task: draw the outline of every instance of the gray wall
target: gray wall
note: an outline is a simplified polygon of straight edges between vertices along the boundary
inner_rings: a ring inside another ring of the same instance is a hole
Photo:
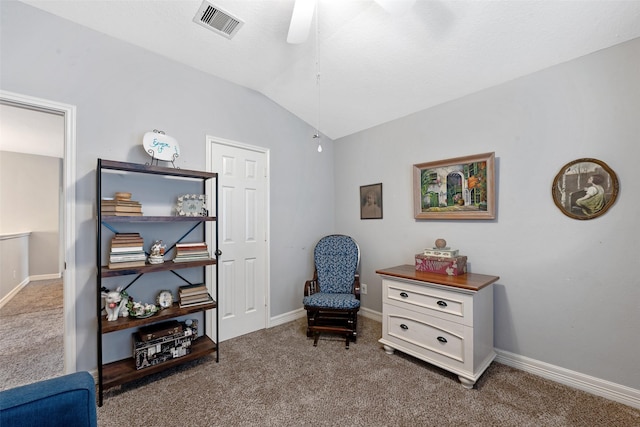
[[[412,262],[415,254],[441,236],[469,257],[471,272],[501,275],[495,294],[495,346],[501,349],[638,389],[640,378],[637,368],[640,288],[632,265],[638,257],[636,221],[640,212],[640,200],[624,191],[635,175],[638,151],[640,82],[640,42],[636,40],[339,140],[319,156],[309,138],[311,128],[259,94],[203,74],[21,4],[1,2],[1,88],[78,106],[78,157],[77,178],[78,335],[79,369],[95,368],[95,280],[93,276],[95,164],[97,157],[138,162],[147,160],[139,148],[142,133],[158,127],[179,140],[183,153],[181,167],[204,169],[204,134],[208,134],[271,148],[271,316],[300,308],[301,285],[310,273],[310,250],[319,236],[333,231],[351,234],[359,241],[363,252],[363,281],[369,285],[369,294],[362,299],[365,308],[380,311],[380,281],[374,269]],[[411,164],[477,153],[497,152],[498,216],[494,221],[414,221],[411,211]],[[588,221],[575,221],[558,212],[550,197],[551,180],[565,163],[581,157],[595,157],[608,163],[620,178],[621,190],[617,204],[602,217]],[[379,182],[384,184],[384,220],[359,220],[358,186]]]
[[[271,235],[271,317],[301,309],[303,285],[312,272],[311,253],[314,244],[321,236],[334,231],[333,174],[333,144],[325,138],[323,154],[317,153],[311,127],[260,94],[205,74],[18,2],[2,1],[0,5],[0,87],[5,90],[77,106],[76,231],[77,291],[76,304],[78,369],[96,368],[95,307],[96,295],[95,262],[95,171],[97,158],[144,163],[148,159],[141,146],[143,133],[159,128],[178,140],[182,153],[178,167],[205,170],[205,136],[210,135],[270,149],[271,193],[270,231]]]
[[[415,255],[441,237],[468,257],[471,272],[501,276],[495,288],[495,346],[500,349],[637,389],[640,385],[638,326],[640,322],[640,281],[634,268],[638,259],[640,200],[634,192],[636,178],[640,128],[640,38],[336,141],[335,152],[336,231],[352,234],[359,242],[363,253],[362,281],[370,286],[362,305],[376,311],[381,311],[381,281],[374,270],[413,262]],[[412,164],[493,151],[497,154],[497,220],[481,221],[413,220]],[[558,211],[551,197],[551,183],[564,164],[587,156],[605,161],[616,173],[622,186],[616,203],[604,216],[586,221],[573,220]],[[383,182],[383,220],[359,220],[358,186]]]
[[[29,262],[28,275],[33,278],[60,274],[60,244],[59,221],[62,167],[62,159],[53,157],[4,151],[0,153],[0,216],[0,233],[31,232],[29,240]]]

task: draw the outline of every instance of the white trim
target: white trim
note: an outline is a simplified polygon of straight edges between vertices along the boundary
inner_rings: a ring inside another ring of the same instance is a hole
[[[8,240],[15,239],[23,237],[27,237],[30,236],[31,232],[18,232],[14,233],[8,233],[0,235],[0,240]]]
[[[26,278],[21,282],[1,299],[0,300],[0,308],[1,308],[6,304],[21,290],[27,285],[30,283],[29,278]]]
[[[279,326],[292,321],[302,318],[306,316],[306,311],[302,308],[296,310],[276,316],[269,319],[268,328]]]
[[[59,273],[48,273],[50,274],[46,274],[31,276],[29,276],[29,281],[31,282],[45,280],[50,280],[59,279],[63,276]]]
[[[64,258],[66,266],[63,276],[64,280],[64,373],[72,373],[76,371],[77,354],[76,349],[76,314],[75,310],[76,292],[76,259],[75,252],[76,230],[76,199],[75,195],[76,177],[76,106],[65,104],[43,99],[0,90],[0,98],[16,104],[20,104],[28,108],[34,107],[63,114],[65,123],[63,171],[64,231],[63,239],[64,243]]]
[[[360,313],[362,316],[378,322],[382,324],[382,313],[369,309],[365,307],[361,307],[360,309]]]
[[[635,389],[600,379],[587,375],[543,362],[505,351],[499,349],[495,349],[497,355],[495,361],[553,381],[562,384],[599,396],[636,408],[640,408],[640,390]]]
[[[206,135],[206,172],[218,172],[213,170],[212,158],[213,150],[213,144],[224,145],[265,154],[266,160],[266,170],[264,171],[266,180],[265,193],[266,193],[265,208],[265,237],[266,245],[265,278],[266,282],[265,297],[265,316],[264,323],[268,329],[270,325],[269,315],[271,306],[270,301],[271,292],[270,291],[270,215],[270,150],[266,148],[244,143],[208,135]],[[213,318],[207,312],[206,322],[207,330],[212,330],[213,326]],[[211,188],[207,188],[208,193],[211,194]],[[218,228],[218,220],[214,225]],[[216,310],[216,318],[218,318],[218,310]],[[209,231],[206,236],[210,236]]]

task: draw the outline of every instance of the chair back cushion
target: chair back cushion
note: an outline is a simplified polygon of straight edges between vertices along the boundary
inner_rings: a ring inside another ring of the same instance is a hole
[[[359,248],[357,244],[351,237],[343,235],[329,235],[321,239],[317,244],[314,251],[314,258],[320,292],[327,293],[340,293],[347,294],[352,293],[354,278],[358,268],[359,260]]]

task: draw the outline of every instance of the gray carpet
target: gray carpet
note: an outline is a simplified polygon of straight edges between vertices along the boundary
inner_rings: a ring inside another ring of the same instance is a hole
[[[21,290],[6,304],[0,310],[0,390],[31,383],[63,374],[63,288],[62,279],[31,282]]]
[[[514,426],[640,426],[640,411],[633,408],[576,390],[494,362],[472,390],[464,390],[454,375],[401,353],[386,355],[377,340],[381,335],[381,324],[360,316],[359,340],[345,351],[343,340],[324,336],[316,348],[306,336],[304,319],[223,342],[219,363],[210,357],[107,391],[103,407],[98,408],[99,425],[104,427],[141,426]]]

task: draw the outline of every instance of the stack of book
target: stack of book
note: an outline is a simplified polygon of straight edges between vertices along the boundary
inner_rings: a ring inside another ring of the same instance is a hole
[[[179,287],[179,304],[180,308],[196,306],[213,302],[213,300],[204,284],[194,284],[190,285]]]
[[[142,216],[142,208],[140,202],[131,200],[131,193],[116,193],[116,197],[113,199],[102,199],[101,204],[101,213],[105,216]]]
[[[116,233],[111,242],[108,267],[110,269],[125,268],[140,267],[145,266],[146,255],[143,248],[144,242],[139,233]]]
[[[206,260],[210,259],[210,256],[206,242],[197,242],[195,243],[176,243],[175,247],[176,249],[176,254],[173,260],[175,262],[188,262],[193,261]]]

